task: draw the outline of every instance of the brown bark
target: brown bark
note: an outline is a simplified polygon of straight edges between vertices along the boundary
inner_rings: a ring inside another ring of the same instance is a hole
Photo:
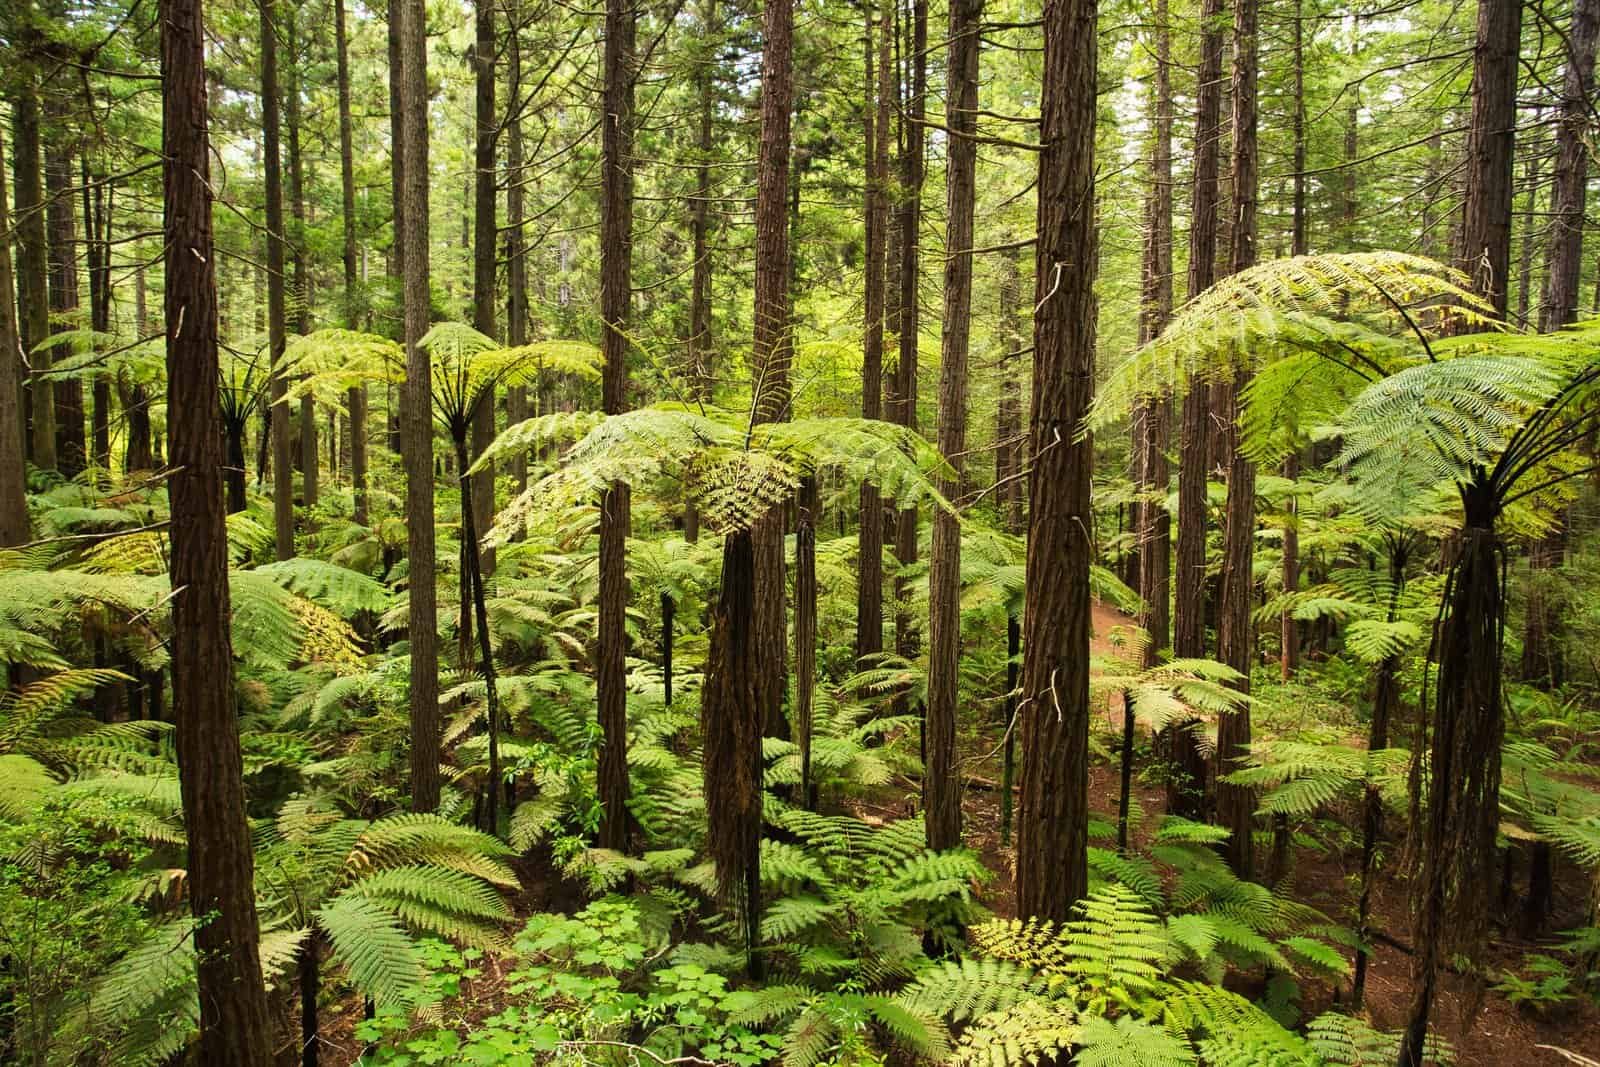
[[[1170,393],[1146,402],[1136,424],[1140,429],[1136,461],[1139,488],[1148,497],[1138,506],[1139,590],[1145,609],[1143,625],[1149,637],[1145,665],[1153,666],[1170,641],[1171,554],[1172,522],[1164,503],[1170,479],[1167,450],[1170,446],[1172,410]],[[1148,198],[1140,330],[1141,343],[1151,341],[1163,331],[1173,311],[1172,252],[1173,228],[1171,43],[1168,0],[1157,0],[1155,53],[1157,63],[1153,95],[1152,189]]]
[[[1487,0],[1479,5],[1476,44],[1473,67],[1473,92],[1465,159],[1466,190],[1459,258],[1461,268],[1473,279],[1474,287],[1503,319],[1507,313],[1512,221],[1514,143],[1521,5],[1510,0]]]
[[[1255,535],[1256,465],[1242,451],[1237,410],[1250,376],[1247,367],[1236,368],[1223,415],[1229,461],[1224,553],[1218,616],[1218,658],[1243,675],[1236,687],[1248,695],[1255,656],[1253,554]],[[1237,273],[1254,265],[1256,254],[1257,140],[1256,88],[1258,60],[1256,0],[1234,0],[1234,58],[1232,82],[1232,140],[1231,271]],[[1218,727],[1217,756],[1218,823],[1232,832],[1225,849],[1231,866],[1242,879],[1253,876],[1252,826],[1256,804],[1253,790],[1225,782],[1237,759],[1247,753],[1252,740],[1248,704],[1221,717]]]
[[[1539,329],[1544,333],[1571,323],[1576,317],[1582,261],[1583,230],[1587,191],[1589,110],[1594,93],[1596,42],[1600,32],[1600,4],[1593,0],[1576,0],[1567,37],[1567,52],[1555,138],[1556,153],[1550,227],[1546,252],[1546,275],[1539,311]]]
[[[997,412],[996,433],[996,460],[997,506],[1005,529],[1012,534],[1024,533],[1023,483],[1024,443],[1021,426],[1021,405],[1018,369],[1024,344],[1019,309],[1021,290],[1018,250],[1014,247],[1004,251],[999,294],[1003,352],[1000,360],[1001,394]]]
[[[520,107],[522,87],[520,10],[514,4],[507,48],[508,88],[506,137],[507,141],[507,232],[506,236],[507,284],[507,339],[512,348],[529,343],[528,273],[524,173],[524,143]],[[507,422],[511,426],[529,417],[527,385],[520,385],[507,389]],[[519,452],[511,458],[510,463],[517,493],[525,490],[528,483],[527,454]]]
[[[269,358],[271,373],[270,404],[276,556],[281,560],[294,557],[294,492],[288,407],[284,401],[287,385],[279,373],[286,345],[285,307],[283,188],[281,168],[277,42],[273,16],[274,0],[257,0],[260,16],[261,110],[262,114],[267,258],[267,318]]]
[[[1177,658],[1197,658],[1206,656],[1206,589],[1207,491],[1210,424],[1210,382],[1193,379],[1182,402],[1173,648]],[[1219,194],[1222,37],[1216,26],[1224,11],[1222,0],[1204,0],[1201,15],[1203,25],[1196,102],[1193,179],[1187,293],[1192,300],[1215,282]],[[1167,811],[1191,819],[1203,818],[1206,812],[1208,762],[1200,751],[1194,723],[1180,724],[1172,732],[1172,766],[1167,789]]]
[[[1045,8],[1039,175],[1034,377],[1030,438],[1032,457],[1021,717],[1023,754],[1017,852],[1017,913],[1062,922],[1086,889],[1090,597],[1092,445],[1076,433],[1091,401],[1094,369],[1096,244],[1094,210],[1097,33],[1095,0],[1047,0]]]
[[[789,418],[791,342],[789,313],[790,255],[789,188],[792,140],[791,125],[794,99],[793,60],[794,0],[774,0],[764,7],[761,95],[760,159],[755,210],[756,252],[752,360],[759,376],[755,412],[756,422],[784,421]],[[755,562],[755,606],[757,654],[764,665],[761,680],[762,719],[767,736],[789,736],[783,710],[787,661],[786,588],[784,558],[784,515],[777,508],[753,525],[752,540]]]
[[[108,185],[103,174],[91,176],[87,153],[80,153],[80,165],[83,213],[87,234],[85,242],[90,301],[90,326],[100,336],[108,336],[112,332],[111,227]],[[102,371],[94,373],[92,386],[91,455],[94,466],[108,474],[110,469],[110,378]]]
[[[905,65],[909,68],[908,91],[902,110],[899,201],[896,214],[899,241],[898,364],[896,370],[896,406],[890,417],[910,430],[918,429],[918,390],[921,196],[925,170],[925,116],[927,69],[927,0],[911,0],[911,26]],[[899,508],[895,521],[894,552],[903,573],[895,581],[895,652],[904,659],[914,659],[918,651],[918,631],[910,609],[911,585],[903,575],[904,568],[916,562],[918,550],[918,508]]]
[[[941,493],[952,502],[959,497],[965,466],[969,345],[971,324],[972,256],[977,154],[976,133],[982,0],[953,0],[951,9],[946,123],[952,133],[947,147],[946,246],[943,323],[937,442],[951,469],[940,480]],[[958,847],[961,837],[961,782],[955,760],[961,648],[960,576],[962,531],[956,514],[940,508],[934,515],[930,567],[930,651],[925,736],[924,811],[927,847],[936,850]]]
[[[199,0],[161,0],[159,20],[162,68],[165,301],[170,449],[174,469],[170,479],[174,640],[171,650],[179,777],[188,842],[188,894],[195,921],[200,1016],[199,1060],[222,1067],[263,1067],[270,1062],[271,1030],[259,958],[252,847],[246,816],[229,624],[228,551],[223,509],[215,261],[211,217],[203,24]]]
[[[429,327],[428,109],[425,10],[422,0],[391,0],[390,19],[399,65],[390,74],[398,82],[390,98],[398,105],[400,138],[397,166],[402,181],[395,188],[395,217],[406,221],[399,228],[407,367],[401,418],[409,567],[409,613],[411,733],[411,810],[429,812],[438,807],[440,787],[439,755],[438,658],[433,469],[433,427],[431,369],[428,353],[417,343]]]
[[[0,514],[0,548],[21,545],[30,539],[30,526],[26,500],[25,427],[22,408],[22,385],[25,365],[17,315],[10,243],[0,243],[0,435]],[[5,177],[0,170],[0,233],[11,235]],[[0,145],[0,158],[5,154]]]
[[[48,86],[44,104],[48,121],[44,152],[44,170],[48,240],[48,275],[49,309],[56,322],[51,333],[60,333],[72,328],[66,323],[80,306],[76,251],[78,242],[72,171],[73,146],[67,130],[73,121],[66,109],[59,90],[50,91]],[[89,462],[84,422],[83,386],[77,376],[53,382],[55,414],[55,448],[59,473],[70,479],[83,471]],[[71,354],[71,347],[58,354]]]
[[[17,270],[16,274],[20,341],[32,367],[27,396],[29,411],[28,459],[42,470],[54,470],[58,465],[55,441],[54,390],[43,377],[50,365],[50,350],[38,348],[49,335],[48,271],[44,206],[42,147],[38,95],[33,73],[27,66],[19,75],[19,89],[13,101],[13,166],[16,215]]]
[[[358,329],[361,325],[361,297],[359,291],[351,90],[344,0],[333,0],[341,173],[342,255],[344,290],[344,318],[347,329]],[[351,387],[348,393],[350,457],[353,497],[353,519],[360,526],[369,522],[367,442],[367,395],[365,383]]]
[[[889,41],[887,15],[878,39],[881,56],[881,79],[875,75],[873,20],[870,6],[865,21],[865,99],[864,115],[865,169],[865,267],[862,417],[870,420],[882,417],[885,281],[888,217],[888,135],[889,101],[883,89],[888,77]],[[858,660],[883,651],[883,500],[878,486],[864,481],[859,496],[857,616],[856,621],[855,652]]]
[[[496,42],[494,15],[495,0],[475,0],[475,39],[472,55],[475,77],[475,130],[473,204],[474,238],[473,242],[474,328],[489,338],[498,338],[496,297],[497,205],[496,155],[500,118],[496,111]],[[476,530],[486,532],[492,524],[495,511],[495,469],[492,462],[472,476],[473,518]],[[494,440],[496,399],[492,386],[476,398],[472,419],[470,458],[475,459]],[[478,566],[484,577],[495,574],[495,552],[474,544],[471,550],[478,554]]]
[[[292,227],[290,234],[295,332],[303,336],[311,331],[311,305],[310,278],[307,261],[304,157],[301,150],[302,105],[301,92],[301,43],[298,33],[298,0],[287,0],[284,31],[289,50],[288,81],[284,98]],[[293,461],[302,473],[302,502],[308,514],[316,507],[319,495],[318,438],[314,400],[308,392],[301,398],[298,436],[299,450]]]
[[[631,295],[632,209],[632,151],[634,116],[634,47],[636,12],[629,0],[607,0],[605,22],[605,116],[602,141],[601,293],[604,411],[612,415],[626,411],[628,330]],[[626,570],[626,542],[631,524],[629,487],[616,482],[603,494],[600,506],[600,592],[596,663],[599,716],[603,736],[598,773],[603,814],[599,840],[601,847],[626,850],[630,836],[625,669],[626,638],[625,615],[629,597]]]

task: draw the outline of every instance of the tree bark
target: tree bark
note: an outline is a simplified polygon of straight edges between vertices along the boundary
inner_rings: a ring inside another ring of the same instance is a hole
[[[507,168],[507,230],[506,234],[507,286],[507,339],[512,348],[529,343],[528,275],[523,131],[521,109],[522,87],[520,7],[513,3],[511,25],[507,43],[508,95],[506,106]],[[511,426],[529,417],[527,385],[520,385],[507,389],[507,422]],[[518,452],[510,460],[516,491],[520,493],[528,487],[527,453]]]
[[[30,540],[30,526],[26,498],[25,427],[22,408],[22,386],[25,363],[19,329],[10,244],[0,244],[0,436],[0,505],[0,548],[17,546]],[[5,176],[0,170],[0,233],[11,234]],[[5,154],[0,145],[0,158]]]
[[[1596,42],[1600,32],[1600,1],[1576,0],[1567,37],[1567,53],[1555,141],[1556,155],[1549,236],[1546,251],[1546,273],[1539,313],[1539,329],[1545,333],[1575,321],[1579,296],[1588,168],[1589,107],[1594,94]]]
[[[333,0],[335,32],[341,173],[342,257],[344,288],[344,319],[347,329],[360,329],[363,298],[359,287],[350,70],[344,0]],[[350,454],[353,497],[353,520],[360,526],[369,523],[367,436],[367,393],[365,384],[357,384],[348,390]]]
[[[881,76],[875,76],[872,8],[869,4],[864,22],[865,52],[865,105],[863,109],[865,172],[865,267],[862,418],[879,419],[882,414],[885,282],[888,218],[888,135],[889,101],[884,89],[888,79],[889,21],[885,14],[877,44],[881,51]],[[883,651],[883,501],[878,485],[863,481],[859,496],[857,607],[855,653],[859,661]]]
[[[953,0],[950,13],[946,123],[952,134],[947,145],[946,248],[943,323],[937,442],[951,469],[939,482],[946,500],[958,500],[966,461],[968,362],[971,323],[972,261],[977,155],[976,139],[981,18],[984,0]],[[961,647],[960,577],[962,532],[956,514],[940,508],[934,515],[930,568],[930,651],[925,736],[924,819],[927,846],[934,851],[958,847],[961,837],[961,781],[955,759]]]
[[[792,138],[791,125],[794,100],[793,63],[794,0],[770,0],[764,8],[761,91],[760,162],[758,167],[755,212],[756,264],[754,294],[752,362],[759,376],[754,420],[758,422],[783,421],[789,419],[791,344],[789,310],[790,306],[789,191]],[[760,680],[761,712],[766,736],[789,736],[783,709],[787,670],[786,586],[784,552],[784,515],[779,508],[754,523],[752,537],[755,565],[757,653],[763,666]]]
[[[267,320],[270,374],[270,405],[276,556],[280,561],[295,556],[294,492],[288,407],[284,400],[287,389],[280,372],[286,345],[285,327],[284,222],[280,143],[280,102],[277,61],[277,42],[273,14],[274,0],[257,0],[260,16],[261,110],[262,114],[267,258]]]
[[[172,677],[180,785],[188,843],[188,896],[194,918],[200,1012],[199,1060],[222,1067],[265,1067],[270,1062],[271,1030],[259,956],[251,838],[247,826],[229,624],[228,551],[223,509],[215,260],[212,230],[204,28],[199,0],[161,0],[159,17],[162,72],[165,301],[169,421],[173,612]]]
[[[91,176],[86,150],[80,156],[83,213],[87,235],[85,242],[90,301],[90,325],[99,338],[109,336],[112,331],[111,221],[108,185],[103,174]],[[110,430],[111,398],[110,379],[103,370],[97,370],[92,379],[91,457],[94,466],[107,475],[110,471]]]
[[[1203,658],[1206,654],[1206,587],[1207,493],[1210,422],[1210,382],[1193,379],[1182,403],[1173,650],[1177,658]],[[1222,0],[1204,0],[1196,104],[1193,180],[1187,294],[1191,300],[1214,284],[1219,206],[1219,169],[1221,126],[1222,35],[1216,28],[1224,10]],[[1208,762],[1200,749],[1194,721],[1178,724],[1171,732],[1172,767],[1167,789],[1168,812],[1192,820],[1206,817]]]
[[[409,570],[409,609],[412,811],[431,812],[438,807],[440,788],[439,754],[438,659],[433,467],[433,428],[431,366],[428,354],[418,343],[429,325],[428,107],[425,10],[422,0],[391,0],[390,17],[399,64],[390,74],[398,83],[390,97],[399,111],[401,181],[395,188],[395,218],[406,220],[399,230],[407,369],[401,414]]]
[[[49,335],[48,266],[42,174],[43,165],[39,106],[36,81],[30,64],[19,74],[19,88],[13,102],[13,162],[17,249],[17,288],[20,342],[32,366],[28,390],[30,417],[27,457],[42,470],[56,470],[58,463],[55,441],[54,390],[44,376],[50,365],[50,349],[40,347]]]
[[[302,106],[301,77],[301,42],[298,32],[298,0],[288,0],[286,36],[289,50],[289,82],[285,96],[285,120],[287,127],[291,217],[293,225],[291,236],[295,331],[303,337],[311,332],[311,306],[310,277],[307,261],[304,159],[301,150]],[[299,453],[295,460],[302,473],[302,500],[308,516],[318,503],[319,491],[318,438],[314,398],[308,392],[300,400]]]
[[[691,207],[693,260],[691,285],[690,358],[693,395],[696,401],[703,403],[711,400],[713,347],[711,309],[712,262],[710,250],[713,140],[715,45],[720,29],[717,0],[704,0],[699,18],[703,49],[699,56],[696,77],[698,102],[697,157],[695,193]],[[686,502],[684,514],[684,537],[689,542],[697,541],[701,517],[693,500]]]
[[[1521,12],[1521,5],[1513,0],[1483,0],[1478,9],[1477,38],[1473,64],[1472,99],[1465,160],[1466,189],[1459,259],[1460,266],[1500,318],[1507,315],[1513,202],[1513,175]]]
[[[1044,42],[1039,173],[1029,527],[1021,719],[1023,754],[1017,854],[1017,914],[1061,922],[1086,891],[1090,604],[1088,574],[1092,558],[1090,492],[1093,461],[1092,445],[1076,433],[1092,399],[1096,306],[1093,288],[1097,264],[1094,206],[1097,43],[1095,0],[1048,0],[1044,9]]]
[[[474,328],[489,338],[498,338],[496,295],[496,260],[498,224],[496,155],[500,118],[496,110],[496,38],[494,10],[496,0],[475,0],[475,41],[472,52],[475,75],[475,121],[473,219]],[[472,421],[470,458],[475,460],[495,438],[496,399],[492,386],[477,399]],[[495,469],[492,462],[472,476],[475,530],[485,532],[492,526],[495,509]],[[495,570],[494,550],[473,545],[481,575],[492,576]]]
[[[897,409],[892,413],[899,424],[914,431],[918,428],[918,375],[920,304],[920,253],[921,197],[925,171],[925,120],[927,65],[927,0],[910,0],[911,16],[909,51],[904,60],[910,72],[902,113],[899,202],[897,206],[897,227],[899,239],[898,365],[896,369]],[[895,652],[904,659],[914,659],[918,652],[917,624],[910,609],[911,587],[904,570],[916,562],[918,551],[918,508],[898,508],[894,541],[895,557],[901,569],[895,580]]]
[[[1255,656],[1253,554],[1255,535],[1256,465],[1242,451],[1237,409],[1251,374],[1243,364],[1235,370],[1223,415],[1229,467],[1224,552],[1218,619],[1218,658],[1242,675],[1236,687],[1248,695]],[[1237,273],[1254,265],[1256,258],[1257,139],[1256,91],[1258,56],[1256,0],[1235,0],[1232,90],[1232,139],[1231,272]],[[1217,742],[1218,822],[1232,832],[1225,850],[1232,869],[1246,880],[1254,875],[1252,832],[1256,803],[1253,790],[1224,781],[1237,759],[1247,753],[1252,742],[1249,704],[1220,717]]]
[[[627,354],[631,296],[632,212],[632,151],[634,124],[634,45],[637,15],[629,0],[607,0],[605,22],[605,117],[602,140],[601,292],[604,411],[616,415],[627,409]],[[596,670],[600,722],[603,736],[599,764],[599,794],[603,809],[599,840],[601,847],[626,851],[631,835],[631,821],[627,808],[629,793],[625,673],[626,634],[625,615],[629,597],[626,569],[626,542],[631,524],[629,488],[619,481],[604,491],[600,505],[600,591]]]
[[[1145,610],[1143,625],[1149,637],[1144,665],[1153,667],[1170,640],[1172,522],[1164,502],[1171,477],[1167,457],[1171,434],[1172,404],[1170,393],[1145,403],[1137,423],[1141,428],[1137,466],[1139,488],[1145,498],[1138,507],[1139,591]],[[1148,199],[1140,328],[1140,342],[1149,342],[1162,333],[1173,311],[1172,250],[1173,230],[1171,37],[1168,0],[1157,0],[1155,35],[1156,72],[1153,93],[1152,189]]]
[[[68,134],[74,119],[68,114],[59,88],[52,91],[47,84],[45,103],[48,136],[44,148],[44,169],[48,242],[48,284],[50,313],[58,320],[50,332],[59,333],[72,329],[66,322],[78,311],[80,299],[76,255],[78,240],[72,186],[73,143]],[[82,378],[75,376],[53,382],[55,413],[55,448],[59,472],[66,478],[73,478],[87,468],[88,454],[84,422]]]
[[[815,810],[814,784],[811,763],[818,626],[817,608],[818,588],[816,565],[816,526],[820,509],[817,481],[814,475],[802,479],[798,494],[797,509],[795,593],[795,734],[799,747],[801,770],[800,802],[809,810]]]

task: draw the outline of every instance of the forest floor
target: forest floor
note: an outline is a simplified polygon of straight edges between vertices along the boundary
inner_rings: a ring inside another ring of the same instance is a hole
[[[1436,1024],[1455,1047],[1458,1067],[1561,1067],[1584,1062],[1562,1056],[1562,1049],[1600,1062],[1600,1007],[1583,999],[1541,1015],[1512,1005],[1501,995],[1485,990],[1475,1013],[1473,983],[1462,977],[1446,974],[1435,1009]],[[1354,916],[1360,850],[1298,850],[1291,876],[1291,897],[1346,923]],[[995,878],[979,892],[980,901],[996,915],[1010,916],[1014,907],[1014,869],[1011,849],[1001,847],[999,791],[992,787],[967,789],[963,807],[965,843],[979,851]],[[1381,1029],[1401,1029],[1409,1009],[1411,956],[1390,944],[1379,944],[1368,971],[1366,1011]],[[539,911],[575,912],[585,905],[581,889],[559,877],[551,864],[531,861],[518,865],[525,889],[514,903],[519,920]],[[358,1063],[361,1045],[352,1034],[361,1012],[360,998],[347,997],[323,1013],[322,1063],[345,1067]],[[1409,942],[1408,893],[1394,863],[1379,873],[1372,904],[1375,928],[1402,944]],[[1556,864],[1555,913],[1546,928],[1555,932],[1583,924],[1589,887],[1582,872]],[[1514,895],[1508,922],[1495,917],[1489,964],[1495,971],[1518,967],[1526,953],[1541,951],[1541,943],[1521,937],[1515,919],[1522,901]],[[485,959],[481,974],[462,990],[472,1020],[484,1019],[505,1007],[504,974],[493,959]],[[872,821],[897,820],[916,808],[916,783],[901,782],[851,804],[855,814]],[[962,737],[968,776],[998,781],[1001,736],[995,728]],[[1119,784],[1114,768],[1097,764],[1091,768],[1090,807],[1114,822]],[[1335,1005],[1349,991],[1315,979],[1303,984],[1301,1008],[1308,1018]],[[1144,814],[1142,833],[1150,833],[1165,805],[1164,789],[1136,779],[1133,784]],[[1107,636],[1113,626],[1133,621],[1099,602],[1094,606],[1095,653],[1110,652]],[[297,1040],[284,1033],[279,1062],[299,1063]],[[1105,732],[1121,731],[1121,706],[1103,709]]]

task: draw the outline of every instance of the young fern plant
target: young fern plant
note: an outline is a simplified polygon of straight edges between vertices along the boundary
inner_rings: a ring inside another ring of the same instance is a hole
[[[974,955],[930,965],[896,998],[912,1013],[940,1017],[961,1030],[948,1062],[996,1067],[1054,1062],[1070,1056],[1075,1064],[1132,1066],[1291,1063],[1308,1067],[1353,1067],[1374,1062],[1374,1049],[1392,1058],[1399,1037],[1380,1034],[1357,1018],[1330,1013],[1313,1020],[1302,1033],[1289,1029],[1262,1006],[1216,984],[1183,979],[1181,970],[1217,938],[1191,915],[1159,919],[1147,900],[1125,885],[1096,887],[1077,909],[1077,917],[1059,927],[1042,921],[994,920],[971,930]],[[1436,1046],[1436,1063],[1449,1063],[1448,1048]]]
[[[594,380],[599,377],[599,350],[577,342],[549,341],[508,348],[462,323],[443,322],[434,324],[417,343],[428,352],[432,368],[432,403],[435,419],[451,437],[459,473],[462,560],[461,603],[464,652],[469,622],[477,628],[479,667],[486,687],[489,771],[486,811],[489,830],[498,834],[501,773],[499,746],[501,723],[479,543],[485,531],[476,530],[471,474],[484,465],[472,466],[468,438],[481,405],[492,402],[498,388],[523,386],[536,381],[547,368]],[[323,330],[299,339],[285,353],[283,374],[305,373],[306,377],[286,393],[285,403],[305,393],[319,394],[324,402],[338,406],[351,388],[371,380],[402,381],[406,362],[401,346],[381,337],[347,330]]]

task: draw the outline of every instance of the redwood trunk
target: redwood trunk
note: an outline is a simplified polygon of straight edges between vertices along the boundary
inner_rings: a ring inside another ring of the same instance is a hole
[[[628,0],[607,0],[605,22],[605,117],[602,136],[601,295],[604,411],[616,415],[626,410],[628,329],[631,292],[632,215],[632,155],[634,96],[633,58],[636,15]],[[599,794],[603,810],[599,839],[601,847],[626,851],[630,836],[625,670],[626,636],[625,615],[629,597],[626,570],[626,541],[631,527],[629,487],[615,483],[603,493],[600,505],[600,596],[595,668],[602,741],[598,770]]]
[[[951,10],[946,124],[951,132],[947,150],[946,247],[943,324],[937,442],[951,469],[940,481],[941,493],[952,502],[959,499],[965,467],[969,340],[971,324],[972,262],[977,153],[976,130],[982,0],[953,0]],[[927,847],[936,850],[958,847],[961,837],[961,783],[955,759],[961,647],[960,575],[962,531],[956,514],[941,508],[934,515],[930,570],[930,652],[925,737],[924,811]]]
[[[260,966],[251,841],[246,815],[229,623],[228,546],[223,507],[215,258],[212,225],[203,19],[198,0],[162,0],[159,17],[162,70],[165,300],[169,419],[173,613],[172,675],[180,785],[188,840],[188,896],[194,917],[200,1013],[199,1061],[221,1067],[263,1067],[270,1062],[272,1042],[267,999]]]
[[[1032,458],[1021,718],[1023,754],[1017,852],[1017,913],[1062,922],[1086,891],[1090,599],[1092,446],[1077,431],[1092,399],[1096,305],[1093,288],[1096,272],[1094,195],[1097,47],[1095,0],[1047,0],[1045,8],[1036,269],[1035,355],[1030,437]]]

